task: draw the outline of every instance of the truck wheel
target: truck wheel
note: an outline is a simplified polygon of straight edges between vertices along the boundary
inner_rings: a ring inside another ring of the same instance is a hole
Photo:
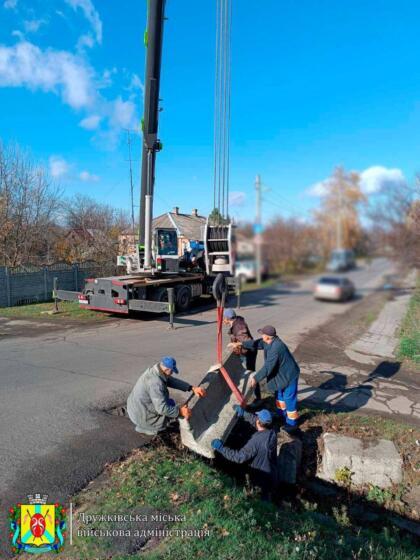
[[[191,290],[189,286],[183,286],[177,291],[176,298],[176,304],[177,310],[182,312],[187,311],[190,307],[192,297]]]
[[[153,299],[154,301],[163,302],[167,302],[168,300],[168,295],[167,288],[158,288],[153,294]]]

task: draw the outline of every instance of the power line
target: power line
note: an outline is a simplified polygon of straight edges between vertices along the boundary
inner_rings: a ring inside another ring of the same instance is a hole
[[[214,142],[213,182],[214,194],[213,198],[214,208],[219,210],[219,215],[227,217],[229,209],[230,157],[231,86],[231,38],[232,0],[216,0],[216,41],[215,64],[215,87],[214,94],[215,100],[214,123]]]

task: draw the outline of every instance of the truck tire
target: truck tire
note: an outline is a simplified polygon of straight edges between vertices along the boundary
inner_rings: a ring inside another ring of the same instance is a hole
[[[182,286],[177,290],[176,295],[176,305],[177,311],[183,312],[187,311],[190,307],[192,297],[191,288],[188,286]]]
[[[155,292],[154,290],[152,299],[155,301],[162,302],[167,302],[168,300],[168,293],[167,288],[160,287]]]

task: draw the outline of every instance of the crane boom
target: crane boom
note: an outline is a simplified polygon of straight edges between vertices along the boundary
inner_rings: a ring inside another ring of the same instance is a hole
[[[143,138],[141,180],[140,211],[140,222],[139,241],[141,252],[144,247],[144,269],[150,269],[152,265],[152,257],[151,252],[152,238],[153,197],[154,191],[156,154],[161,148],[161,144],[158,138],[158,122],[160,81],[163,35],[165,0],[148,0],[148,6],[147,29],[145,35],[145,45],[147,49],[144,97]]]

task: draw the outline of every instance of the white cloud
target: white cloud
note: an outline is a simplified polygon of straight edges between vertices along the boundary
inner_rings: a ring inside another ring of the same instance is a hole
[[[10,47],[0,46],[0,86],[27,87],[34,90],[40,89],[47,92],[53,92],[60,95],[65,103],[75,109],[88,108],[94,103],[95,95],[93,80],[93,72],[90,66],[80,58],[66,51],[58,51],[51,49],[43,51],[32,43],[24,41]]]
[[[49,163],[50,173],[53,178],[58,179],[64,177],[69,171],[70,167],[68,163],[62,157],[58,156],[51,156],[49,159]]]
[[[129,85],[127,89],[130,91],[134,91],[139,90],[144,93],[144,85],[141,79],[137,74],[133,73],[131,77],[131,80]]]
[[[98,13],[93,4],[91,0],[66,0],[67,4],[69,4],[75,11],[80,8],[83,12],[86,19],[88,20],[92,27],[97,43],[101,45],[102,39],[102,22]]]
[[[360,183],[362,191],[366,194],[370,194],[378,192],[387,187],[391,187],[406,186],[406,181],[405,176],[401,170],[397,168],[387,168],[380,166],[372,166],[363,171],[360,175]]]
[[[235,207],[243,206],[246,200],[246,194],[245,192],[237,191],[233,191],[229,193],[229,205],[233,207],[237,206]]]
[[[136,108],[135,104],[131,101],[123,101],[121,97],[118,97],[111,105],[111,111],[110,120],[112,125],[117,128],[134,128],[136,125],[135,119],[136,115]]]
[[[365,195],[369,195],[378,192],[384,188],[389,186],[393,186],[397,187],[406,185],[406,180],[402,171],[397,168],[388,168],[381,166],[372,166],[359,173],[360,177],[360,186],[361,190]],[[330,178],[316,183],[309,188],[306,192],[309,196],[322,197],[328,193],[328,189]]]
[[[3,4],[4,8],[7,9],[12,9],[14,10],[17,6],[18,0],[5,0]]]
[[[79,37],[79,38],[76,45],[77,51],[82,53],[87,46],[87,48],[91,48],[94,46],[95,42],[93,36],[90,34],[84,34]]]
[[[19,30],[13,30],[11,34],[11,35],[16,37],[20,40],[18,41],[24,41],[25,39],[23,32]]]
[[[26,20],[23,22],[24,26],[26,32],[30,33],[34,33],[38,31],[41,26],[47,23],[47,21],[43,19],[35,19],[31,20]]]
[[[94,114],[84,118],[81,122],[80,120],[79,126],[87,130],[96,130],[98,127],[102,118],[100,115]]]
[[[98,182],[99,180],[99,176],[91,173],[87,171],[82,171],[79,175],[80,180],[84,182]]]
[[[327,179],[328,180],[318,182],[313,185],[307,190],[307,194],[310,196],[317,197],[322,197],[326,195],[328,191],[328,186],[329,180]]]
[[[97,79],[96,84],[99,90],[100,89],[105,89],[109,87],[113,84],[113,76],[118,73],[118,72],[117,68],[113,67],[112,69],[105,69],[103,72],[101,77]]]
[[[16,31],[12,33],[22,40],[11,46],[0,45],[0,87],[24,87],[33,91],[42,91],[52,93],[61,98],[62,102],[75,110],[84,112],[79,123],[80,127],[90,130],[98,130],[98,139],[106,140],[105,144],[114,148],[122,128],[137,128],[139,123],[138,114],[138,104],[134,102],[131,94],[126,101],[121,95],[114,99],[108,99],[100,92],[112,84],[112,76],[117,72],[117,68],[105,69],[100,75],[95,71],[84,56],[76,55],[70,52],[56,50],[52,48],[42,49],[33,43],[21,38],[21,32]]]

